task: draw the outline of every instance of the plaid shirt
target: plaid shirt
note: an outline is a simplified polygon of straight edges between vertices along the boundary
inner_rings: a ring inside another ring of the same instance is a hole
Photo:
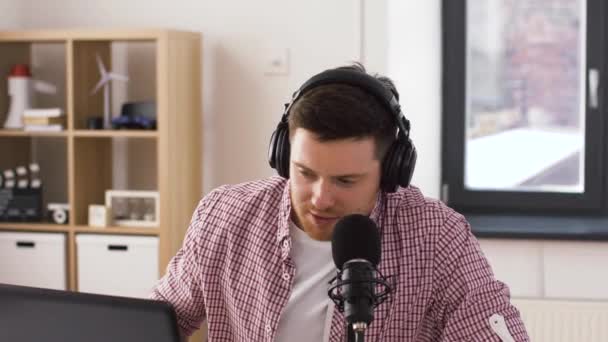
[[[209,327],[209,341],[274,341],[282,310],[287,305],[295,273],[295,267],[290,257],[291,243],[288,224],[291,210],[288,181],[278,176],[264,180],[217,188],[202,199],[194,213],[183,246],[169,264],[166,273],[152,293],[152,298],[166,301],[174,305],[182,334],[189,335],[206,319]],[[518,311],[509,301],[509,291],[505,284],[495,280],[490,267],[464,218],[440,202],[424,198],[417,188],[411,186],[393,193],[381,193],[369,218],[376,222],[381,232],[382,257],[378,270],[396,283],[394,293],[374,310],[375,317],[366,333],[365,341],[501,341],[490,328],[489,317],[496,313],[502,315],[515,341],[529,341]],[[345,341],[345,318],[338,310],[334,309],[329,340],[333,342]]]

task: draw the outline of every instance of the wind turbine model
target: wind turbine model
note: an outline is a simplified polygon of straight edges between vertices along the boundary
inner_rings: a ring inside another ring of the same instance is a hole
[[[91,95],[94,94],[98,91],[103,87],[104,103],[104,128],[107,129],[111,128],[110,98],[110,80],[116,80],[126,82],[129,80],[127,76],[107,71],[99,55],[97,55],[97,62],[101,77],[99,81],[91,92]]]

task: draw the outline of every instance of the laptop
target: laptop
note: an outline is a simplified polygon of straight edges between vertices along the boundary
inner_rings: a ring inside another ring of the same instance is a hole
[[[61,342],[136,342],[140,341],[153,342],[180,342],[175,312],[168,303],[150,300],[81,293],[12,285],[0,284],[0,341],[15,342],[32,342],[36,341]]]

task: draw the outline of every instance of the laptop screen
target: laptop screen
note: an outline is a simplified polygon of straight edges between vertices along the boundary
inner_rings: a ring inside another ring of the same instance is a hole
[[[154,342],[179,342],[179,337],[175,314],[172,308],[166,303],[150,300],[99,295],[0,284],[0,341],[38,342],[43,341],[80,342],[84,341],[97,342],[135,342],[139,341]]]

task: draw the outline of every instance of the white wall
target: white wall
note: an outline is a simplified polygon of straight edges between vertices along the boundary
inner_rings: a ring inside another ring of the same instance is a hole
[[[441,78],[441,45],[440,0],[414,1],[392,0],[363,1],[362,30],[362,59],[369,70],[384,74],[392,78],[400,94],[400,100],[404,113],[411,123],[411,136],[419,154],[412,183],[419,187],[427,197],[439,198],[440,178]]]
[[[441,99],[440,0],[414,1],[393,0],[273,1],[219,1],[175,0],[169,4],[158,0],[114,0],[96,1],[58,0],[50,2],[27,0],[14,0],[0,4],[0,18],[4,27],[47,28],[86,27],[168,27],[199,31],[204,35],[203,75],[204,121],[204,184],[205,192],[218,185],[263,177],[273,173],[265,161],[268,139],[281,113],[282,104],[306,77],[323,69],[361,59],[370,70],[385,73],[394,78],[400,91],[403,106],[413,125],[412,135],[419,152],[419,161],[413,181],[430,197],[439,196],[440,165]],[[510,284],[515,296],[547,296],[565,298],[608,298],[607,243],[538,241],[515,241],[483,239],[481,243],[499,278]],[[285,49],[290,49],[290,66],[288,76],[264,76],[264,63],[273,56],[269,51]],[[23,16],[13,17],[4,13],[20,9]]]
[[[371,72],[385,73],[394,78],[401,93],[402,104],[413,125],[412,135],[419,153],[417,169],[413,180],[428,196],[439,197],[439,145],[437,125],[440,114],[439,92],[440,62],[438,15],[439,1],[429,1],[433,5],[416,6],[416,2],[348,0],[327,1],[317,0],[302,3],[294,0],[254,2],[231,0],[219,2],[213,1],[175,0],[168,6],[165,2],[134,0],[130,2],[115,0],[85,2],[70,0],[60,0],[52,3],[26,0],[10,2],[22,6],[21,26],[28,28],[101,27],[169,27],[203,32],[203,137],[204,141],[203,180],[205,192],[224,183],[233,183],[267,176],[273,174],[266,161],[268,139],[282,111],[282,105],[305,79],[322,69],[356,61],[363,61]],[[289,49],[289,74],[266,76],[263,68],[273,52]],[[406,20],[387,20],[387,9],[392,13],[417,13]],[[402,31],[399,44],[389,44],[388,27],[393,31]],[[418,34],[422,25],[425,35]]]
[[[412,126],[411,137],[418,151],[418,160],[412,182],[420,187],[427,196],[439,198],[441,159],[440,141],[441,129],[441,35],[440,0],[412,1],[386,0],[388,4],[387,17],[388,34],[387,55],[387,74],[394,79],[400,92],[400,103]]]
[[[604,242],[517,240],[489,239],[482,239],[480,243],[497,277],[509,285],[513,296],[520,297],[534,297],[568,299],[601,300],[608,300],[608,243]]]
[[[2,0],[0,3],[0,30],[11,29],[16,29],[21,27],[22,19],[22,8],[21,10],[22,5],[20,1],[14,0]]]
[[[205,192],[221,184],[239,182],[268,176],[274,173],[266,162],[267,146],[270,135],[282,113],[283,104],[294,90],[309,76],[324,69],[358,60],[360,52],[359,24],[360,6],[357,1],[347,0],[328,1],[314,0],[305,2],[272,0],[266,1],[239,1],[233,0],[215,1],[177,0],[168,3],[164,1],[122,0],[88,1],[60,0],[49,2],[24,0],[22,25],[26,28],[106,27],[169,27],[203,32],[203,100],[204,174],[203,183]],[[273,56],[272,51],[289,49],[290,63],[288,75],[268,76],[264,74],[264,63]]]

